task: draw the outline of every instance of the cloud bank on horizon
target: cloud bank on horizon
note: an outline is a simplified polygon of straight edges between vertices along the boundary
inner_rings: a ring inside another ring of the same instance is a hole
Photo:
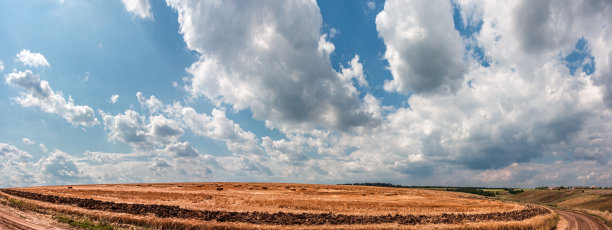
[[[593,185],[612,186],[612,33],[607,24],[612,21],[612,3],[605,1],[492,1],[470,0],[434,1],[412,0],[356,1],[347,5],[310,1],[214,1],[168,0],[164,3],[141,0],[122,0],[119,5],[107,3],[100,11],[117,13],[117,19],[103,22],[72,11],[91,8],[90,3],[67,1],[59,5],[44,5],[41,20],[87,23],[76,37],[71,29],[46,30],[24,22],[23,27],[7,27],[12,37],[0,41],[10,48],[0,49],[0,70],[6,83],[0,86],[0,111],[7,117],[0,137],[0,187],[60,184],[186,181],[259,181],[312,183],[389,182],[407,185],[487,186]],[[51,33],[47,41],[26,39],[26,35]],[[354,10],[355,18],[341,16],[346,9]],[[55,12],[63,12],[69,19],[56,18]],[[0,8],[23,7],[4,3]],[[375,42],[361,43],[371,37]],[[120,29],[119,24],[133,29]],[[5,25],[12,20],[0,20]]]

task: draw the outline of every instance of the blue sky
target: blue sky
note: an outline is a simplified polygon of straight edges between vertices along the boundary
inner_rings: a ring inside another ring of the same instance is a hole
[[[56,184],[185,181],[257,181],[313,183],[388,182],[409,185],[436,185],[536,187],[542,185],[612,185],[612,147],[608,142],[612,132],[612,69],[608,3],[509,2],[449,1],[387,1],[249,2],[231,1],[195,3],[187,0],[150,1],[144,0],[82,1],[77,0],[0,2],[0,52],[0,73],[5,81],[0,86],[0,155],[3,187]],[[569,22],[558,22],[558,18],[575,18]]]

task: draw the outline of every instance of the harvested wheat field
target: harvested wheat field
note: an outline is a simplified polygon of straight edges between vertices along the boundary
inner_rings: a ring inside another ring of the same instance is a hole
[[[8,189],[1,190],[5,199],[19,199],[38,208],[74,215],[80,215],[99,220],[144,227],[185,229],[198,228],[226,228],[319,229],[377,229],[399,228],[418,229],[547,229],[555,225],[555,215],[545,208],[485,199],[474,195],[454,192],[414,189],[340,185],[285,184],[275,183],[166,183],[161,184],[80,185],[68,186],[51,186]]]

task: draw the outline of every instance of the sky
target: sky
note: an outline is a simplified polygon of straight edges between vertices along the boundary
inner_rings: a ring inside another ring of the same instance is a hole
[[[604,0],[516,1],[454,0],[263,1],[127,0],[101,1],[36,0],[28,1],[0,1],[0,92],[0,188],[66,184],[216,181],[326,183],[386,182],[405,185],[514,187],[612,185],[612,29],[612,2]]]

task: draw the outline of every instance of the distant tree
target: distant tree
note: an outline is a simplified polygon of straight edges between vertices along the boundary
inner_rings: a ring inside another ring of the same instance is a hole
[[[507,191],[511,194],[516,194],[524,192],[525,191],[521,189],[505,188],[503,189]]]
[[[495,193],[491,191],[486,191],[481,189],[473,188],[460,187],[458,188],[447,188],[447,191],[454,191],[468,193],[486,196],[494,197],[495,195]]]

